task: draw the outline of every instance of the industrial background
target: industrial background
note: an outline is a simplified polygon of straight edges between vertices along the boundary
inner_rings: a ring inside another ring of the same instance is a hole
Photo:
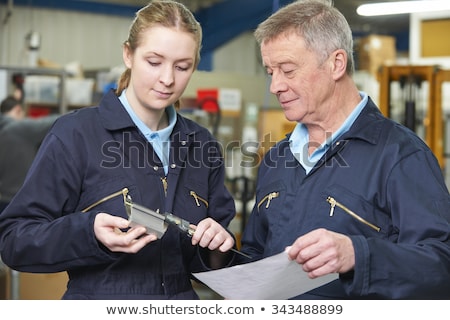
[[[24,79],[26,109],[29,116],[37,117],[54,113],[61,113],[95,104],[101,97],[106,86],[115,81],[123,69],[121,46],[126,37],[135,12],[148,2],[144,0],[0,0],[0,100],[10,93],[14,85],[14,77],[19,76]],[[232,227],[238,236],[252,207],[256,168],[261,153],[291,130],[295,124],[286,120],[277,102],[268,91],[268,79],[262,66],[258,47],[253,37],[255,27],[278,8],[291,2],[287,0],[182,0],[193,12],[203,27],[204,35],[201,62],[184,94],[181,112],[210,128],[222,144],[227,167],[227,182],[235,197],[238,213]],[[366,91],[379,106],[384,114],[410,127],[429,145],[437,157],[450,185],[450,66],[450,10],[370,17],[359,16],[355,11],[359,5],[377,1],[359,0],[334,0],[334,4],[348,19],[354,34],[356,70],[354,78],[360,89]],[[0,263],[0,299],[59,299],[64,289],[66,277],[64,273],[43,275],[11,273]],[[235,147],[237,143],[254,142],[259,145],[251,155],[244,157]],[[214,298],[214,294],[198,287],[204,298]],[[212,98],[207,105],[199,102],[206,97]]]

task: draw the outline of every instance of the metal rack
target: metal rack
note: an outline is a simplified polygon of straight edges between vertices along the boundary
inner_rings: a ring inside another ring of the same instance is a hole
[[[11,75],[16,74],[20,74],[24,76],[31,75],[36,75],[55,76],[59,77],[58,100],[57,100],[59,111],[62,115],[68,111],[68,104],[66,95],[65,90],[66,80],[70,73],[63,69],[41,68],[20,67],[6,66],[0,66],[0,70],[5,70],[7,73],[7,78],[11,80]],[[11,92],[12,82],[7,82],[7,92]]]

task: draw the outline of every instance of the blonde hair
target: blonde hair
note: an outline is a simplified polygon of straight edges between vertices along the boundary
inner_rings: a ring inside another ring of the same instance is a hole
[[[146,6],[137,11],[134,19],[130,27],[128,39],[122,44],[128,47],[131,52],[134,52],[136,48],[140,45],[141,35],[144,31],[156,25],[173,28],[192,34],[197,45],[197,50],[194,65],[196,69],[200,60],[200,54],[202,38],[202,29],[199,23],[195,18],[190,10],[184,5],[178,2],[169,0],[156,0],[151,2]],[[115,94],[120,95],[124,89],[128,87],[131,75],[131,71],[128,67],[122,74],[118,81],[118,86]],[[180,104],[177,100],[176,105]]]

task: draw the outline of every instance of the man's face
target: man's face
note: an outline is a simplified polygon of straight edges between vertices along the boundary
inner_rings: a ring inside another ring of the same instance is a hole
[[[304,39],[292,31],[265,42],[261,46],[261,51],[262,59],[268,73],[271,77],[270,92],[275,94],[288,120],[306,123],[313,123],[321,120],[325,115],[321,114],[321,108],[325,103],[332,93],[334,82],[327,67],[327,62],[320,64],[317,55],[305,45]]]

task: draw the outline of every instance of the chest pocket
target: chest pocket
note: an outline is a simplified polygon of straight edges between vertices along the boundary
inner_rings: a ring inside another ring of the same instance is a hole
[[[275,237],[280,234],[280,229],[282,217],[282,213],[284,208],[284,204],[286,195],[286,188],[282,180],[278,180],[266,185],[262,188],[256,192],[256,214],[260,216],[260,217],[269,228],[270,233],[269,237]]]
[[[174,213],[181,217],[184,218],[192,223],[196,224],[208,216],[209,200],[209,194],[205,187],[200,184],[191,182],[191,183],[185,185],[180,191],[181,191],[176,197],[177,209],[174,211],[179,211],[182,207],[181,212]]]
[[[333,219],[334,222],[329,222],[336,226],[342,226],[337,229],[343,228],[341,232],[345,230],[347,234],[351,234],[356,233],[380,237],[384,237],[390,229],[390,220],[386,213],[377,210],[372,204],[344,187],[336,185],[332,185],[324,191],[322,195],[323,199],[328,203],[328,219]]]
[[[199,207],[203,206],[207,208],[208,208],[209,204],[207,200],[206,200],[204,196],[199,195],[195,190],[189,190],[189,194],[194,200],[197,207]]]
[[[268,209],[272,200],[273,199],[277,198],[280,196],[280,192],[278,191],[272,191],[267,194],[268,195],[263,196],[261,200],[260,200],[257,205],[258,209],[259,212],[260,207],[263,206],[267,209]]]
[[[120,177],[108,180],[94,188],[88,188],[82,195],[79,205],[79,209],[83,212],[93,211],[110,213],[111,214],[118,215],[127,218],[127,216],[124,204],[124,192],[130,192],[134,194],[136,193],[136,186],[132,185],[127,181]]]

